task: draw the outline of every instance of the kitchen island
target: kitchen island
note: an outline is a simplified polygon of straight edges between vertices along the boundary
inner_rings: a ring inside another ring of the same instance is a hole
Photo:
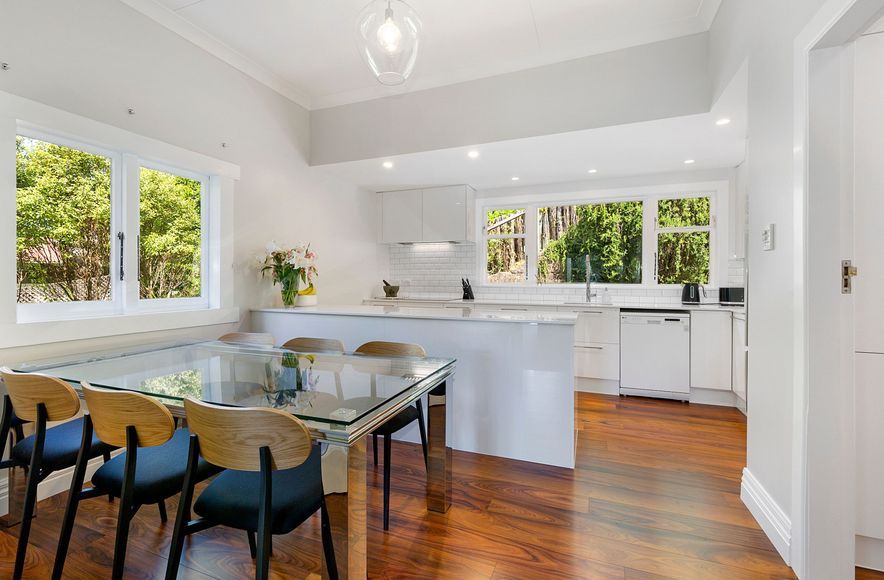
[[[574,381],[573,354],[575,313],[508,311],[484,312],[458,308],[413,308],[394,306],[322,306],[306,308],[270,308],[252,310],[251,330],[272,333],[280,343],[301,336],[339,339],[351,351],[366,341],[381,340],[421,344],[430,355],[457,358],[457,370],[449,391],[447,439],[453,449],[570,468],[574,468]],[[403,439],[418,442],[416,425],[400,432]]]

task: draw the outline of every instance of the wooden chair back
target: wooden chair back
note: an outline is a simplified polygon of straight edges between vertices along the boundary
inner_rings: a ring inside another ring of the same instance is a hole
[[[302,421],[290,414],[280,410],[267,408],[228,407],[215,405],[187,398],[183,401],[189,428],[199,439],[200,454],[210,463],[223,468],[247,471],[260,471],[260,449],[265,446],[270,449],[273,470],[298,467],[309,457],[312,447],[310,432]]]
[[[270,333],[265,333],[233,332],[221,336],[218,340],[222,342],[257,345],[258,346],[268,346],[273,347],[275,344],[275,339]]]
[[[345,350],[344,345],[341,341],[334,339],[303,337],[298,337],[290,340],[283,344],[283,348],[299,352],[309,353],[316,352],[332,352],[343,353]]]
[[[85,382],[81,385],[96,435],[103,442],[118,447],[127,447],[127,427],[131,426],[135,428],[138,447],[148,447],[160,445],[168,441],[174,435],[175,423],[169,410],[159,401],[140,393],[96,388]]]
[[[374,356],[404,356],[419,357],[423,358],[427,356],[426,352],[422,346],[415,344],[396,342],[372,341],[363,344],[357,348],[355,352],[359,354]]]
[[[37,421],[37,406],[41,403],[46,407],[48,421],[63,421],[78,415],[80,408],[80,398],[72,386],[66,382],[54,377],[33,373],[17,373],[3,366],[0,370],[0,376],[5,384],[14,409],[17,416],[24,421]]]

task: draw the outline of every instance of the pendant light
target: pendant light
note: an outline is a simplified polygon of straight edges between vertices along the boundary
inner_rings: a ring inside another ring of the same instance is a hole
[[[391,86],[403,84],[413,71],[418,52],[422,24],[415,11],[402,0],[373,0],[360,12],[357,22],[357,38],[362,56],[377,79],[382,84]]]

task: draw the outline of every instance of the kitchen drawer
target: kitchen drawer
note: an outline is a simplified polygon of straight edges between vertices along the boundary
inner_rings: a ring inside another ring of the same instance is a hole
[[[574,351],[574,358],[575,376],[583,378],[591,378],[616,381],[620,379],[620,354],[619,345],[611,344],[595,344],[583,346],[575,346]]]
[[[600,308],[596,310],[580,310],[575,328],[575,345],[604,344],[620,344],[620,323],[619,308]]]

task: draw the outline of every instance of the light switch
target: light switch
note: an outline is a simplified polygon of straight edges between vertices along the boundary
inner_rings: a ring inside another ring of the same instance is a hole
[[[762,243],[762,250],[767,251],[771,251],[774,249],[775,243],[774,239],[775,235],[775,224],[768,224],[762,231],[761,239]]]

